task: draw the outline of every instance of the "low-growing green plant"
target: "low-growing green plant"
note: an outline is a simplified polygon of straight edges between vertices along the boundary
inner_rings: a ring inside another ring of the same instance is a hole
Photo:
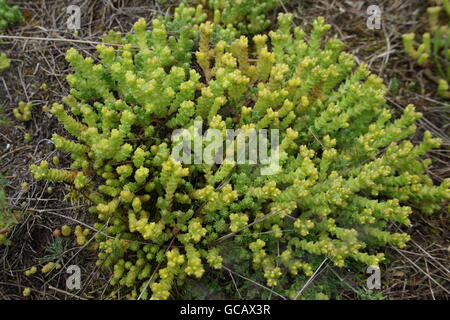
[[[330,28],[321,17],[316,19],[310,33],[292,27],[292,15],[280,14],[278,30],[249,39],[243,36],[228,42],[223,40],[224,30],[209,22],[198,25],[204,18],[202,11],[181,6],[173,18],[153,19],[151,32],[142,18],[134,26],[134,33],[124,38],[116,35],[116,42],[124,45],[119,49],[106,45],[98,45],[99,63],[71,48],[65,57],[75,71],[66,78],[72,90],[64,100],[68,108],[55,103],[49,111],[57,117],[71,137],[54,134],[52,139],[57,149],[71,154],[72,162],[70,169],[53,169],[47,161],[31,166],[35,178],[71,184],[87,199],[97,233],[99,265],[113,269],[111,284],[129,287],[129,298],[168,299],[174,286],[181,285],[187,277],[202,278],[207,270],[218,270],[234,261],[244,261],[265,278],[267,285],[286,296],[296,299],[298,286],[296,280],[300,275],[311,276],[318,261],[328,258],[335,266],[344,267],[349,260],[376,266],[385,258],[378,248],[388,244],[403,247],[410,237],[406,234],[389,232],[392,221],[409,226],[413,206],[425,214],[432,214],[449,196],[450,179],[436,186],[426,172],[431,164],[425,153],[441,144],[426,131],[421,143],[415,145],[407,139],[417,131],[414,122],[422,116],[409,104],[399,118],[395,118],[385,101],[386,88],[381,79],[369,73],[365,64],[357,65],[354,57],[343,51],[344,44],[336,39],[325,40],[324,36]],[[279,157],[279,170],[270,175],[261,174],[264,170],[273,169],[270,163],[203,162],[190,164],[176,160],[181,143],[171,135],[176,129],[184,129],[192,139],[202,138],[199,146],[203,151],[214,143],[211,137],[203,137],[199,130],[217,129],[226,140],[228,129],[240,129],[239,138],[259,129],[280,130],[280,145],[264,140]],[[238,249],[233,258],[226,249],[230,243]],[[176,25],[178,33],[169,32]]]
[[[4,126],[8,124],[8,121],[7,120],[3,118],[4,106],[2,105],[0,105],[0,126]]]
[[[16,7],[9,7],[4,0],[0,0],[0,30],[6,29],[10,25],[17,23],[23,20],[22,12]],[[5,53],[0,53],[0,70],[7,69],[10,65],[10,61]]]
[[[423,34],[422,39],[422,43],[416,48],[414,42],[416,34],[410,33],[403,35],[403,41],[406,53],[412,58],[416,60],[420,66],[430,67],[437,76],[438,90],[439,95],[446,99],[450,98],[449,82],[450,80],[450,48],[449,44],[450,4],[450,0],[438,0],[434,2],[438,5],[427,8],[429,27],[429,31]]]
[[[26,297],[30,296],[31,292],[31,290],[28,286],[27,288],[24,288],[23,292],[22,290],[22,294],[25,298]]]
[[[3,69],[9,68],[10,64],[10,60],[9,59],[5,53],[1,53],[3,54],[0,54],[0,70],[5,70]]]
[[[29,277],[37,273],[37,268],[38,267],[34,266],[24,272],[24,275],[27,277]]]
[[[6,69],[10,67],[10,61],[5,53],[1,53],[3,54],[0,54],[0,71]],[[4,106],[2,105],[0,105],[0,126],[8,124],[7,123],[7,121],[2,118],[2,114],[4,110]]]
[[[45,255],[37,260],[41,263],[53,262],[58,263],[63,263],[64,256],[66,253],[66,249],[67,251],[68,244],[67,240],[60,238],[62,237],[57,237],[49,244],[45,251]]]
[[[23,17],[21,12],[16,6],[12,7],[8,6],[5,0],[0,0],[0,30],[5,29],[10,25],[17,23],[23,20]]]
[[[30,102],[27,103],[23,101],[20,101],[17,107],[13,109],[13,113],[15,117],[17,120],[27,122],[25,121],[30,121],[32,117],[32,103]]]
[[[8,203],[6,199],[4,188],[4,180],[0,175],[0,244],[7,244],[11,243],[7,239],[7,235],[10,228],[11,221],[9,212],[8,211]],[[0,70],[6,69],[10,66],[10,62],[5,53],[0,54]],[[7,124],[7,121],[2,118],[2,114],[4,110],[4,106],[0,105],[0,126],[3,126]],[[1,8],[1,1],[0,3],[0,10]]]
[[[18,223],[17,217],[9,210],[5,192],[4,187],[7,181],[0,175],[0,245],[10,245],[12,241],[8,240],[8,235],[14,225]]]
[[[272,22],[268,16],[269,13],[280,6],[280,0],[195,0],[194,3],[201,3],[205,9],[209,10],[209,15],[212,21],[217,25],[229,26],[236,29],[238,33],[243,35],[256,34],[262,32],[270,26]]]

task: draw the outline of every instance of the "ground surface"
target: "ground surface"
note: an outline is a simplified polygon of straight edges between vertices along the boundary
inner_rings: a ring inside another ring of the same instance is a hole
[[[62,133],[60,125],[40,109],[44,106],[57,102],[68,92],[65,77],[70,71],[63,55],[69,47],[75,47],[86,55],[95,55],[95,45],[106,30],[113,29],[127,32],[140,16],[150,20],[153,16],[168,13],[177,1],[161,5],[149,0],[99,0],[72,1],[81,7],[83,25],[77,35],[66,29],[66,4],[58,0],[50,1],[46,0],[24,1],[9,1],[25,11],[26,22],[3,33],[9,38],[1,39],[0,49],[8,54],[12,61],[11,68],[0,72],[0,104],[5,106],[5,117],[9,122],[7,126],[0,126],[0,175],[7,179],[6,191],[11,210],[27,213],[11,233],[12,246],[0,249],[0,299],[20,299],[23,288],[31,287],[33,299],[106,298],[111,289],[107,283],[108,275],[95,266],[95,253],[77,246],[72,241],[58,239],[51,233],[63,224],[90,223],[85,208],[61,185],[53,185],[33,180],[28,169],[30,165],[45,159],[50,159],[56,154],[49,139],[54,132]],[[426,70],[418,68],[405,54],[402,48],[401,35],[407,32],[424,32],[426,2],[421,0],[402,0],[369,1],[383,9],[381,30],[371,30],[366,26],[368,1],[296,0],[279,9],[294,12],[297,25],[306,25],[317,16],[324,16],[327,22],[333,25],[333,34],[345,42],[349,51],[357,56],[360,61],[368,64],[373,72],[384,78],[391,89],[388,100],[393,109],[400,110],[411,102],[425,115],[419,122],[418,138],[425,129],[444,140],[442,148],[433,152],[434,165],[429,172],[437,182],[450,176],[449,106],[437,97],[435,85]],[[352,299],[356,298],[419,299],[446,299],[450,298],[449,248],[449,224],[446,209],[439,214],[427,218],[416,213],[413,217],[413,227],[407,230],[413,238],[406,249],[387,248],[388,262],[382,269],[382,290],[370,293],[363,290],[367,276],[360,270],[351,268],[343,270],[324,264],[307,287],[327,286],[331,298]],[[253,297],[275,298],[263,288],[231,270],[225,270],[217,278],[217,289],[202,282],[193,282],[176,294],[182,298],[240,298],[243,285],[253,287]],[[78,264],[85,276],[82,289],[71,293],[65,291],[65,268],[45,276],[38,274],[32,277],[24,277],[23,272],[30,267],[58,258],[64,265]],[[33,120],[25,124],[13,119],[12,110],[21,100],[33,102]],[[219,291],[221,284],[232,288],[225,295]],[[31,141],[24,142],[24,133],[30,133]],[[53,187],[53,193],[46,192],[49,186]],[[68,161],[61,155],[62,165]],[[122,297],[119,289],[115,298]],[[276,11],[272,17],[275,21]]]

